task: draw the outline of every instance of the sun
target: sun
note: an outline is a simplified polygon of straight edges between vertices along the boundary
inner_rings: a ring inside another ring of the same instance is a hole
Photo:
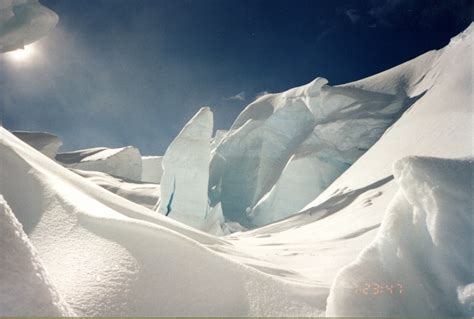
[[[20,49],[6,53],[6,54],[10,60],[14,61],[19,62],[26,62],[31,59],[31,58],[34,54],[34,50],[33,46],[29,45],[27,46],[26,46],[22,49]]]

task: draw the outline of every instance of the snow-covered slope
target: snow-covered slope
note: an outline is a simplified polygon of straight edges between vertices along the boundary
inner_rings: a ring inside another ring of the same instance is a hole
[[[36,0],[0,0],[0,52],[5,52],[24,48],[24,46],[38,40],[45,35],[56,26],[58,19],[57,14],[42,5]]]
[[[58,151],[62,144],[62,142],[57,136],[50,133],[42,132],[12,131],[13,134],[34,148],[38,150],[42,153],[51,158],[54,159]]]
[[[55,288],[51,283],[45,270],[40,262],[34,247],[32,246],[21,225],[11,211],[4,199],[0,195],[0,249],[2,256],[0,259],[0,316],[65,316],[74,315],[61,298]]]
[[[457,316],[470,316],[474,314],[474,269],[474,218],[474,159],[466,160],[450,160],[422,157],[408,157],[397,162],[394,167],[394,174],[399,190],[387,209],[375,241],[361,253],[355,261],[343,268],[336,278],[331,290],[326,315],[331,316]]]
[[[324,310],[318,290],[286,283],[219,256],[209,249],[214,246],[226,246],[225,241],[195,230],[113,194],[61,166],[21,141],[0,127],[0,190],[11,207],[38,253],[38,257],[46,270],[51,281],[67,304],[80,316],[195,315],[232,315],[236,316],[259,315],[316,315]],[[31,306],[19,296],[18,301],[25,307]],[[29,311],[37,309],[33,303]]]
[[[56,154],[56,160],[64,165],[65,167],[82,170],[103,172],[114,176],[140,182],[142,173],[142,161],[140,152],[137,148],[130,146],[125,147],[112,149],[100,147]]]

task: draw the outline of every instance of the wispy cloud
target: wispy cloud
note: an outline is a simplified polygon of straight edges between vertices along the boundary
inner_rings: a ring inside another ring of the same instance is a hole
[[[345,14],[351,22],[353,24],[357,23],[360,19],[361,17],[357,12],[357,10],[353,9],[349,9],[345,11]]]
[[[231,100],[244,101],[246,100],[246,96],[244,91],[241,92],[236,94],[232,96],[225,98],[223,99],[226,100]]]

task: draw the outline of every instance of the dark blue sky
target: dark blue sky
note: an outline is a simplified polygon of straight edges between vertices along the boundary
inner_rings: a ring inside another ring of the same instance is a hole
[[[145,154],[162,154],[169,143],[193,114],[202,106],[209,105],[213,109],[217,128],[227,128],[243,108],[262,92],[277,92],[309,82],[317,76],[326,77],[333,85],[360,79],[399,64],[429,50],[443,47],[450,39],[468,26],[473,16],[472,1],[454,0],[379,0],[375,1],[259,0],[42,0],[41,2],[58,13],[60,21],[56,29],[47,37],[36,44],[34,59],[25,63],[14,63],[3,58],[1,71],[7,84],[0,91],[3,96],[3,125],[9,129],[48,131],[59,135],[64,141],[64,150],[98,146],[136,145]]]

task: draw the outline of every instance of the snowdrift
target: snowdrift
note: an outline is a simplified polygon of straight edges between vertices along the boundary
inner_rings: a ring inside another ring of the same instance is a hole
[[[336,278],[329,297],[326,316],[470,316],[474,315],[474,292],[471,288],[474,284],[474,250],[474,221],[473,217],[474,207],[474,175],[474,160],[450,160],[433,158],[409,157],[397,162],[394,167],[394,175],[400,188],[387,210],[375,240],[353,263],[343,268]]]
[[[100,147],[56,154],[56,160],[62,163],[65,167],[82,170],[103,172],[113,176],[136,181],[140,181],[142,174],[142,162],[141,155],[138,149],[128,145],[127,147],[112,149]]]
[[[51,284],[71,309],[79,316],[141,316],[226,315],[230,316],[265,315],[317,315],[325,309],[311,297],[319,294],[305,286],[296,287],[219,256],[207,247],[226,245],[222,240],[205,234],[157,214],[111,193],[61,166],[21,141],[0,127],[0,192],[12,208],[38,254],[38,259],[47,271]],[[16,298],[25,309],[25,314],[36,311],[36,304],[23,303],[21,295]]]
[[[48,276],[39,259],[35,250],[23,230],[21,225],[11,211],[4,199],[0,195],[0,250],[2,254],[0,261],[0,316],[71,316],[73,314],[68,307],[60,297],[57,291],[48,278]]]
[[[57,14],[39,3],[38,0],[0,0],[0,52],[5,52],[19,49],[23,49],[26,45],[36,41],[46,35],[49,31],[55,27],[59,19]]]

